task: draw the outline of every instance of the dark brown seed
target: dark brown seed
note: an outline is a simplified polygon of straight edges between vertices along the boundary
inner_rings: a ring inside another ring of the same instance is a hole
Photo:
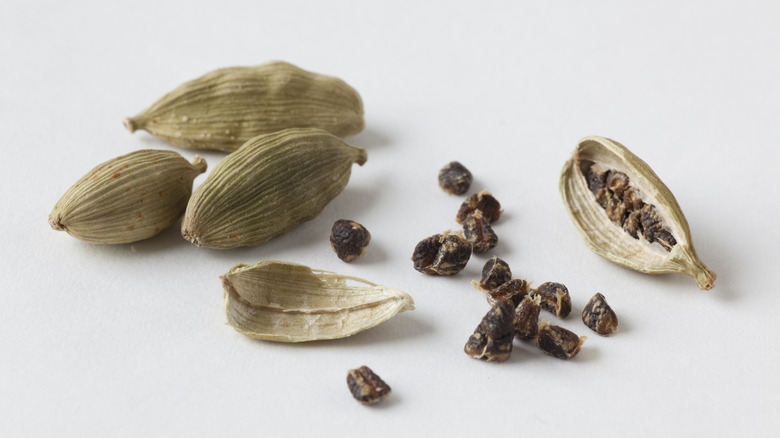
[[[519,305],[523,298],[528,295],[529,289],[529,285],[524,279],[512,279],[489,291],[487,295],[487,300],[491,305],[500,300],[509,300],[515,306]]]
[[[539,296],[533,297],[526,295],[515,309],[515,317],[514,324],[515,336],[521,339],[532,339],[536,337],[538,332],[538,319],[541,309]]]
[[[657,242],[669,252],[678,243],[668,228],[663,227],[660,214],[654,205],[645,203],[641,198],[641,194],[637,188],[630,185],[629,177],[625,173],[614,170],[603,171],[601,167],[590,162],[583,162],[579,168],[586,180],[589,188],[594,194],[596,202],[605,210],[609,219],[623,228],[626,233],[637,239],[641,236],[649,243]]]
[[[541,298],[541,307],[560,318],[564,318],[570,314],[572,308],[571,299],[568,290],[563,284],[552,282],[547,282],[540,285],[532,294],[537,295]]]
[[[578,354],[583,343],[588,338],[584,337],[579,337],[574,333],[564,328],[553,325],[546,321],[542,321],[538,323],[537,346],[546,353],[554,357],[561,359],[570,359],[574,357]]]
[[[624,192],[629,186],[629,177],[624,173],[615,170],[611,170],[608,174],[606,180],[607,187],[614,193],[617,197],[622,198]]]
[[[671,251],[676,244],[676,240],[671,234],[671,233],[664,229],[655,232],[654,237],[655,241],[659,242],[667,251]]]
[[[472,244],[472,251],[475,253],[483,253],[495,247],[498,242],[498,238],[489,222],[484,217],[481,211],[477,210],[463,222],[464,237]]]
[[[632,212],[635,211],[639,211],[643,207],[644,203],[638,190],[630,186],[623,194],[623,201],[625,205],[627,210]]]
[[[340,259],[348,263],[355,258],[364,254],[365,250],[371,239],[369,231],[362,225],[354,221],[344,219],[340,219],[333,224],[330,236],[331,247]]]
[[[636,210],[627,215],[623,223],[623,229],[630,235],[636,239],[638,239],[641,232],[642,232],[641,225],[639,218],[639,214]]]
[[[460,235],[447,232],[443,234],[437,234],[422,240],[416,246],[412,258],[415,270],[431,275],[452,275],[462,271],[465,267],[471,255],[471,244]]]
[[[509,358],[512,350],[512,343],[514,335],[514,308],[508,301],[499,301],[493,305],[469,339],[464,348],[465,353],[475,358],[490,361],[498,361],[503,362]]]
[[[601,189],[606,187],[606,183],[607,171],[599,166],[591,164],[588,168],[586,177],[589,189],[595,193]]]
[[[618,224],[623,224],[627,211],[625,204],[621,200],[614,196],[609,199],[606,208],[607,215],[609,219]]]
[[[491,222],[498,220],[502,212],[500,203],[488,192],[484,190],[476,194],[471,195],[464,201],[459,210],[456,219],[458,223],[462,223],[477,210],[481,211],[484,218]]]
[[[483,267],[480,281],[478,285],[483,291],[490,291],[511,280],[512,274],[509,265],[503,260],[496,256],[493,256],[487,261]]]
[[[597,333],[604,336],[608,336],[614,333],[618,328],[618,319],[615,313],[607,303],[604,297],[601,293],[597,293],[589,300],[584,309],[582,315],[582,319],[585,325]]]
[[[354,398],[364,405],[368,405],[376,403],[388,396],[391,392],[391,388],[377,375],[372,370],[366,366],[361,366],[360,368],[354,369],[348,371],[347,380],[348,387]]]
[[[472,173],[460,163],[456,161],[453,161],[443,167],[438,174],[438,183],[441,188],[450,194],[461,195],[467,192],[473,180]]]
[[[661,219],[659,214],[654,206],[649,204],[645,204],[640,210],[640,220],[644,230],[653,230],[660,226]]]

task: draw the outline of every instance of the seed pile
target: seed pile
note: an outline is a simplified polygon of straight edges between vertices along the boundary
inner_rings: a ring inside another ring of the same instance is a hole
[[[490,224],[499,219],[502,213],[501,206],[497,199],[488,192],[484,190],[468,197],[461,205],[456,215],[456,221],[464,227],[458,232],[447,231],[441,234],[437,234],[422,240],[415,247],[412,258],[416,270],[431,275],[452,275],[462,271],[473,253],[483,253],[495,247],[498,242],[498,238]],[[442,174],[446,175],[444,180],[449,181],[448,175],[463,167],[460,163],[453,162],[444,167],[440,173],[440,185],[442,181]]]
[[[563,284],[551,282],[544,283],[534,290],[525,279],[513,278],[509,265],[503,260],[494,256],[485,263],[480,280],[471,283],[485,293],[488,301],[493,307],[485,318],[491,315],[492,320],[496,320],[496,312],[501,314],[512,313],[511,321],[513,337],[524,340],[535,340],[539,349],[552,356],[563,359],[570,359],[576,356],[586,338],[580,337],[564,328],[552,325],[546,321],[538,321],[542,308],[560,318],[568,316],[572,309],[571,300],[568,290]],[[487,338],[478,328],[466,344],[466,353],[474,357],[482,358],[481,354],[474,354]],[[498,360],[502,361],[507,359],[511,353],[511,348],[502,345],[504,349]],[[586,313],[582,313],[585,322]]]

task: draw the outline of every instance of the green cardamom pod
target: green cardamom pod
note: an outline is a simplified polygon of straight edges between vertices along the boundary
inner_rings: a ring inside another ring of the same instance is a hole
[[[694,248],[688,223],[673,194],[647,164],[619,143],[606,138],[593,136],[581,140],[571,159],[565,165],[560,176],[560,191],[569,214],[590,249],[610,261],[640,272],[652,274],[678,272],[693,277],[700,289],[708,290],[713,287],[716,276],[700,259]]]
[[[342,338],[376,326],[386,321],[398,313],[414,309],[414,302],[411,296],[399,290],[378,285],[362,279],[309,268],[303,265],[287,262],[268,260],[249,266],[241,264],[235,266],[221,277],[224,289],[225,309],[228,323],[237,331],[252,338],[282,342],[298,342]]]
[[[345,137],[360,132],[364,126],[362,99],[356,91],[340,79],[306,71],[286,62],[276,61],[252,67],[235,67],[218,69],[181,85],[134,117],[125,119],[125,126],[132,132],[140,128],[179,147],[233,151],[255,136],[295,127],[309,127],[323,129],[339,137]]]
[[[56,230],[63,230],[75,237],[88,242],[104,244],[117,244],[135,242],[154,236],[177,221],[184,212],[191,193],[194,178],[206,170],[207,164],[199,155],[190,163],[176,152],[159,150],[140,150],[107,161],[95,167],[69,188],[55,206],[49,217],[50,226]]]
[[[366,150],[348,145],[339,138],[321,129],[307,128],[295,128],[255,137],[222,160],[192,195],[182,223],[182,236],[196,245],[221,249],[257,245],[294,228],[301,223],[313,219],[347,185],[353,163],[363,164],[367,158]]]

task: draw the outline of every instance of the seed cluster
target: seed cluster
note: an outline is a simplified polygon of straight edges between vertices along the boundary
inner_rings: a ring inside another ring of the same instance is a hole
[[[612,222],[622,227],[626,233],[638,240],[641,235],[648,243],[658,242],[666,251],[670,251],[678,243],[670,231],[662,225],[662,220],[655,206],[644,202],[638,189],[631,186],[629,177],[625,173],[614,170],[606,169],[595,163],[586,162],[583,172],[587,180],[588,187],[594,194],[599,205],[605,210],[607,215]]]
[[[486,317],[494,315],[501,309],[513,309],[511,321],[513,336],[523,340],[535,339],[538,347],[547,354],[563,359],[570,359],[576,356],[586,338],[578,336],[572,332],[561,327],[555,326],[546,321],[539,321],[540,311],[544,309],[561,318],[565,318],[571,311],[571,299],[567,288],[559,283],[550,282],[544,283],[536,289],[531,289],[527,281],[519,278],[512,279],[512,274],[508,263],[497,257],[493,257],[485,263],[480,281],[472,281],[474,285],[485,293],[488,300],[493,307]],[[466,345],[466,353],[474,357],[482,358],[482,354],[477,354],[491,339],[495,341],[497,338],[486,337],[478,328],[470,338]],[[506,357],[499,360],[506,360],[511,352],[511,345],[507,347],[500,343],[503,348],[502,352]],[[508,310],[501,310],[502,316]]]
[[[412,256],[414,267],[417,271],[432,275],[452,275],[462,271],[473,253],[483,253],[495,247],[498,242],[498,238],[490,224],[498,219],[502,212],[501,206],[497,199],[488,192],[484,190],[468,197],[461,205],[456,216],[456,220],[464,229],[459,232],[447,232],[431,236],[417,243]],[[461,163],[453,162],[444,167],[440,173],[440,184],[442,180],[442,173],[449,175],[456,170]]]

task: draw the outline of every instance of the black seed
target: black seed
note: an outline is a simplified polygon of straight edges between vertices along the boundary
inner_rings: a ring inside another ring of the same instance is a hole
[[[495,247],[498,242],[498,238],[489,222],[485,219],[480,210],[477,210],[463,222],[464,237],[470,242],[474,253],[483,253]]]
[[[537,346],[546,353],[554,357],[561,359],[570,359],[574,357],[579,353],[582,344],[587,337],[579,337],[574,333],[561,327],[549,324],[546,320],[538,323]]]
[[[582,317],[584,324],[597,333],[601,335],[608,336],[614,333],[618,328],[618,320],[616,315],[606,301],[604,297],[601,293],[596,293],[589,301],[583,310]]]
[[[351,220],[340,219],[335,222],[331,230],[330,239],[331,246],[341,260],[348,262],[363,254],[371,239],[371,235],[363,225]]]
[[[540,285],[532,294],[539,296],[541,300],[541,307],[546,310],[552,313],[560,318],[564,318],[570,314],[572,306],[570,295],[565,285],[553,282],[547,282]]]
[[[538,319],[541,309],[539,296],[532,298],[531,296],[525,295],[515,310],[515,317],[514,324],[515,336],[521,339],[532,339],[536,337],[538,332]]]
[[[528,295],[529,289],[528,283],[522,279],[512,279],[489,291],[487,297],[488,301],[491,305],[500,300],[509,300],[515,306],[519,305],[525,296]]]
[[[462,223],[477,210],[481,211],[484,218],[491,223],[499,219],[502,212],[500,202],[488,192],[484,190],[476,194],[469,196],[462,204],[456,217],[457,223]]]
[[[475,358],[490,361],[504,361],[508,359],[511,353],[514,334],[514,308],[508,301],[498,301],[493,305],[469,339],[464,348],[465,353]]]
[[[461,163],[454,161],[448,164],[441,169],[438,175],[439,186],[450,194],[461,195],[467,192],[473,180],[472,174]]]
[[[359,369],[353,369],[348,371],[347,380],[348,387],[353,397],[361,403],[367,405],[376,403],[387,397],[391,392],[391,388],[382,379],[366,366],[361,366]]]
[[[509,265],[503,260],[498,257],[494,256],[487,261],[483,267],[479,287],[486,291],[490,291],[511,280],[512,274]]]
[[[471,244],[462,237],[456,234],[444,233],[446,234],[437,234],[421,241],[416,246],[412,258],[415,270],[431,275],[452,275],[462,271],[465,267],[471,255]]]

